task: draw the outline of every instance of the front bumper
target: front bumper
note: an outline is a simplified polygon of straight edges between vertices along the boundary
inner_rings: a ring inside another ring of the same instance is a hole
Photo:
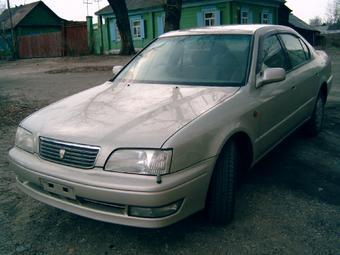
[[[129,174],[106,172],[101,168],[96,168],[89,170],[78,169],[49,162],[41,159],[36,155],[30,154],[14,147],[9,153],[10,165],[16,174],[18,187],[26,194],[44,203],[79,215],[98,220],[108,222],[139,227],[154,228],[163,227],[174,223],[204,208],[206,196],[215,160],[214,158],[201,162],[187,169],[175,173],[162,176],[162,184],[157,184],[155,176],[145,176]],[[171,204],[181,200],[181,206],[176,212],[168,216],[157,218],[143,218],[129,215],[129,209],[136,206],[150,208],[160,207]],[[57,193],[50,192],[45,183],[54,183],[61,191]],[[67,189],[67,194],[61,195],[62,190]]]

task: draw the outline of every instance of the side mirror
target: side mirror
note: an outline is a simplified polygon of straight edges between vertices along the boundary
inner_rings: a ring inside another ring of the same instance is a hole
[[[258,81],[256,85],[257,88],[261,87],[267,84],[281,81],[285,80],[286,76],[286,71],[282,68],[269,68],[260,73],[260,75]]]
[[[115,76],[122,70],[123,66],[113,66],[112,71],[114,76]]]

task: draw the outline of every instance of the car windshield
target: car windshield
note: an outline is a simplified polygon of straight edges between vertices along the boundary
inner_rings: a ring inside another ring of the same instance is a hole
[[[115,79],[117,81],[123,81],[131,83],[181,84],[186,85],[209,86],[241,86],[245,83],[248,67],[252,35],[192,35],[188,36],[166,37],[158,39],[150,45],[137,56]]]

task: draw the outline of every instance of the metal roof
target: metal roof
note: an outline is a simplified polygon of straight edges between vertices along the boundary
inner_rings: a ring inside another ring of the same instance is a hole
[[[47,8],[57,17],[61,20],[63,20],[55,14],[52,10],[41,1],[37,1],[37,2],[30,3],[25,5],[16,6],[11,8],[11,9],[13,24],[14,29],[34,8],[40,4],[44,5]],[[9,13],[7,9],[0,15],[0,29],[4,29],[6,30],[11,28]]]
[[[289,23],[295,27],[306,30],[314,31],[318,31],[318,32],[320,31],[315,28],[309,25],[302,20],[297,17],[294,15],[290,13],[289,16]]]
[[[18,6],[11,8],[12,17],[13,23],[13,27],[15,27],[25,18],[27,14],[35,8],[40,2],[40,1],[36,2],[35,2],[25,5]],[[10,23],[9,13],[7,9],[0,15],[0,23],[2,23],[5,25],[1,25],[1,28],[8,29],[10,29],[11,26]]]

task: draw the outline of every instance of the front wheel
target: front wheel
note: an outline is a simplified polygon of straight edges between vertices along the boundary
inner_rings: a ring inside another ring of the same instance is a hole
[[[224,147],[217,161],[212,177],[210,184],[206,207],[208,214],[209,220],[214,224],[225,224],[231,221],[233,217],[235,200],[235,191],[237,179],[237,175],[239,163],[239,151],[237,145],[235,141],[231,140]]]
[[[305,126],[305,129],[307,133],[307,135],[311,136],[315,136],[319,134],[322,129],[324,118],[324,108],[325,104],[324,100],[321,95],[320,93],[319,95],[316,102],[313,113],[311,117],[308,121]]]

